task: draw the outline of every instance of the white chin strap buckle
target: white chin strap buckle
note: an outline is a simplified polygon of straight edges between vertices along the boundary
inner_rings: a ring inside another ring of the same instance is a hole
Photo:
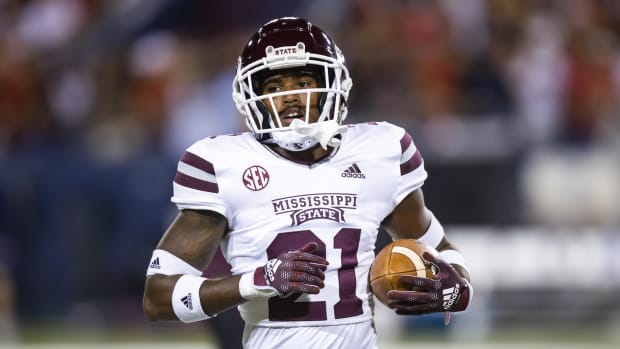
[[[323,149],[327,149],[328,146],[335,147],[339,146],[341,141],[336,136],[343,133],[347,130],[346,126],[339,125],[335,120],[331,120],[315,124],[310,124],[298,119],[294,119],[290,125],[291,129],[300,134],[306,136],[314,137],[320,144]]]

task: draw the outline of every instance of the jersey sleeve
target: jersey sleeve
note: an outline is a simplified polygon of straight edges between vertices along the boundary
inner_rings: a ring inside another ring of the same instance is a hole
[[[190,147],[184,154],[178,163],[177,170],[173,183],[173,194],[171,201],[177,205],[178,209],[186,209],[207,210],[214,211],[228,217],[228,207],[219,195],[220,189],[218,185],[215,168],[212,162],[197,154],[199,149]]]
[[[424,162],[420,152],[415,145],[411,136],[404,129],[400,141],[400,148],[401,152],[400,159],[400,173],[401,179],[394,197],[394,203],[397,204],[401,202],[406,196],[423,185],[428,175],[424,167]]]

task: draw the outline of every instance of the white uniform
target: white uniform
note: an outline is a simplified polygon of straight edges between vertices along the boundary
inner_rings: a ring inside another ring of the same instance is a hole
[[[222,242],[223,254],[231,265],[233,274],[242,274],[253,270],[283,252],[296,249],[311,241],[318,243],[319,251],[330,263],[325,273],[325,288],[317,295],[304,294],[287,297],[257,298],[238,306],[245,323],[253,328],[272,327],[302,327],[344,325],[371,321],[372,310],[369,304],[368,271],[374,257],[374,249],[380,222],[410,193],[422,185],[427,176],[422,159],[411,138],[403,129],[386,122],[350,125],[342,137],[342,145],[324,161],[311,164],[298,163],[281,157],[257,141],[252,133],[211,137],[192,144],[180,161],[174,183],[174,195],[172,199],[180,209],[212,210],[221,214],[227,218],[230,231]]]

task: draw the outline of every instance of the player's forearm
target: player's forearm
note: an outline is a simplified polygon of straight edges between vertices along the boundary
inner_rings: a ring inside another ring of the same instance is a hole
[[[146,316],[150,321],[165,320],[179,320],[172,306],[172,298],[175,286],[180,276],[178,275],[169,276],[157,274],[148,277],[146,281],[143,302],[143,309]],[[192,304],[200,304],[204,313],[210,316],[213,316],[245,301],[239,294],[239,276],[232,276],[227,278],[206,280],[200,287],[200,301]]]
[[[152,321],[161,320],[175,320],[176,318],[171,305],[171,297],[174,286],[180,276],[169,276],[158,274],[147,277],[145,284],[143,299],[143,310],[147,318]]]
[[[208,279],[203,285],[201,289],[201,296],[203,308],[207,314],[214,315],[247,301],[240,296],[239,287],[240,276],[231,276],[226,278],[216,279]]]

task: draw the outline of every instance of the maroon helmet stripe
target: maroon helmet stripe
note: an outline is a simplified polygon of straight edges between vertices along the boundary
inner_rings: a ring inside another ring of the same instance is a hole
[[[423,162],[423,160],[419,150],[416,150],[415,154],[408,160],[400,165],[400,169],[401,175],[405,175],[411,172],[419,167]]]
[[[412,143],[413,141],[411,136],[407,133],[405,133],[403,137],[402,137],[400,141],[401,147],[401,152],[403,152],[404,153]]]
[[[183,162],[191,166],[213,175],[215,175],[214,167],[210,162],[194,154],[186,151],[181,160]]]
[[[193,189],[198,190],[215,193],[219,193],[219,188],[217,183],[214,183],[198,179],[177,171],[176,175],[174,179],[174,182],[180,185]]]

